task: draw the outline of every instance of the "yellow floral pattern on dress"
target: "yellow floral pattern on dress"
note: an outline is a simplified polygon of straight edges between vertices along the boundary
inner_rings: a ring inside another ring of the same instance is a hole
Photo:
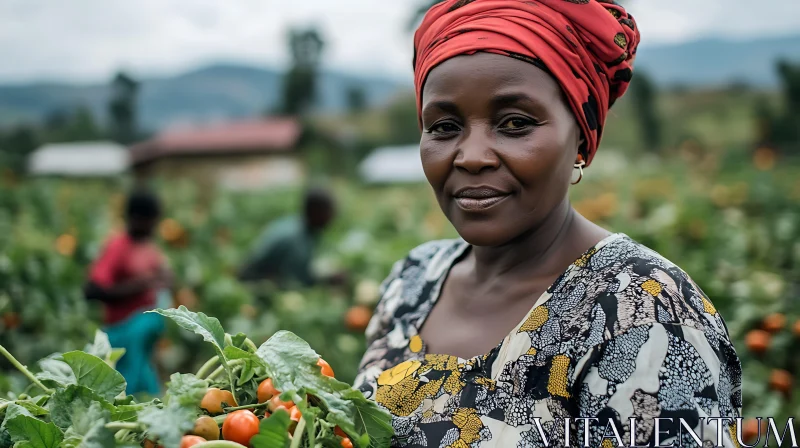
[[[417,410],[422,402],[427,398],[435,396],[442,387],[444,379],[422,382],[416,374],[414,374],[393,385],[385,385],[379,388],[375,398],[377,402],[387,408],[393,415],[404,416],[408,416]]]
[[[702,298],[702,302],[704,307],[704,311],[710,314],[716,314],[717,312],[716,308],[715,307],[707,298],[703,297]]]
[[[454,413],[452,418],[453,424],[460,430],[459,440],[463,442],[467,446],[479,440],[480,440],[480,430],[484,427],[483,423],[478,415],[476,410],[471,408],[459,408]]]
[[[662,286],[657,280],[650,279],[644,282],[643,282],[641,286],[643,290],[644,290],[654,297],[659,295],[662,290]]]
[[[592,248],[578,259],[574,263],[575,266],[580,267],[585,267],[592,256],[597,252],[597,248]]]
[[[496,386],[496,382],[493,380],[489,378],[483,377],[479,377],[475,379],[475,383],[482,386],[486,387],[489,391],[491,391],[495,390]]]
[[[533,309],[526,321],[520,326],[519,332],[530,332],[535,331],[547,322],[549,315],[547,307],[542,305]]]
[[[409,349],[414,353],[418,353],[422,350],[423,346],[423,342],[420,336],[419,335],[415,335],[410,339],[409,344]]]
[[[526,352],[527,355],[534,356],[537,354],[537,349],[532,347]]]
[[[553,358],[547,390],[550,394],[567,398],[569,398],[571,394],[567,391],[568,379],[568,374],[570,363],[570,358],[565,355],[558,355]]]
[[[391,386],[397,384],[414,373],[422,364],[418,361],[409,360],[383,372],[377,379],[377,383],[382,386],[386,385]]]

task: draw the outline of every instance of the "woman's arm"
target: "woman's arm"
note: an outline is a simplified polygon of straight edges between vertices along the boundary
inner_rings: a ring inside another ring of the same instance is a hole
[[[96,300],[107,303],[122,301],[143,293],[152,288],[156,287],[158,283],[157,277],[140,277],[106,287],[104,287],[93,281],[89,281],[84,288],[84,293],[87,299]]]
[[[708,328],[713,344],[704,331],[682,325],[654,323],[630,329],[593,348],[577,364],[577,376],[574,384],[579,417],[584,418],[578,426],[580,444],[584,442],[583,424],[589,422],[591,446],[600,446],[604,430],[616,447],[618,442],[610,425],[615,426],[624,445],[631,446],[631,419],[636,419],[632,437],[636,446],[667,446],[674,442],[675,446],[698,446],[697,441],[709,441],[725,447],[739,446],[734,442],[736,435],[735,419],[741,415],[741,368],[739,360],[727,338],[718,337]]]

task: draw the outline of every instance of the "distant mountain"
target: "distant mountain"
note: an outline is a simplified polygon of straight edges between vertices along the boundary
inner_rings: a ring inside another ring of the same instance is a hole
[[[281,97],[282,74],[274,69],[228,64],[220,64],[202,68],[172,77],[142,79],[139,100],[139,112],[143,126],[151,131],[173,124],[253,116],[277,107]],[[80,85],[45,83],[34,83],[26,85],[0,86],[0,126],[23,120],[40,120],[53,111],[85,106],[90,108],[99,120],[107,116],[106,106],[110,92],[108,84]],[[319,79],[319,109],[325,111],[338,111],[347,108],[347,92],[350,87],[359,87],[365,91],[368,105],[373,106],[388,102],[399,90],[410,86],[398,80],[325,71]]]
[[[778,82],[775,63],[782,58],[795,62],[800,62],[800,35],[786,37],[764,38],[749,40],[704,39],[675,45],[647,47],[644,43],[637,54],[636,68],[644,70],[660,85],[683,85],[693,87],[710,86],[740,82],[763,88],[775,87]]]
[[[280,100],[281,72],[272,69],[231,64],[217,64],[175,76],[143,79],[139,103],[142,125],[149,130],[156,130],[168,125],[185,121],[212,120],[256,115],[276,106]],[[787,37],[744,40],[707,39],[669,46],[641,46],[635,67],[649,73],[660,85],[682,85],[690,87],[700,87],[742,82],[762,88],[773,88],[778,84],[774,66],[779,57],[800,62],[800,35]],[[79,105],[88,106],[100,120],[106,117],[106,106],[109,90],[106,84],[81,85],[50,83],[33,83],[25,85],[0,86],[0,127],[22,120],[40,120],[53,110],[74,108]],[[365,90],[369,105],[378,105],[386,102],[400,90],[411,87],[411,80],[399,80],[326,71],[319,79],[319,107],[325,111],[340,111],[346,107],[348,87],[356,86]]]

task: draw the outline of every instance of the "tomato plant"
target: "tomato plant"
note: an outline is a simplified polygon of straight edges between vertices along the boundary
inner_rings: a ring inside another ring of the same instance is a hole
[[[172,374],[164,397],[141,402],[125,394],[125,381],[113,367],[120,354],[111,348],[107,338],[101,331],[85,351],[73,351],[49,357],[39,363],[40,372],[35,375],[0,344],[0,354],[31,382],[28,392],[0,400],[0,443],[6,437],[22,446],[31,446],[33,440],[54,441],[46,447],[72,447],[91,442],[104,447],[142,445],[146,447],[237,447],[264,448],[281,447],[312,448],[323,442],[328,446],[346,438],[359,447],[387,445],[391,435],[391,417],[374,403],[345,384],[324,376],[319,364],[320,356],[302,339],[288,331],[279,331],[258,347],[245,334],[227,334],[218,320],[201,313],[195,313],[182,306],[176,309],[154,311],[174,320],[179,326],[203,336],[216,353],[194,374]],[[78,399],[87,408],[71,406]]]

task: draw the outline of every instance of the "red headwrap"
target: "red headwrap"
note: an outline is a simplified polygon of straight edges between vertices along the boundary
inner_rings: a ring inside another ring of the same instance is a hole
[[[543,64],[562,87],[586,139],[584,159],[589,166],[598,147],[608,110],[615,100],[624,94],[632,77],[632,67],[640,37],[635,21],[622,7],[609,0],[447,0],[431,8],[415,35],[415,53],[414,64],[418,114],[421,114],[422,87],[430,71],[444,61],[459,55],[487,52],[507,55]]]

